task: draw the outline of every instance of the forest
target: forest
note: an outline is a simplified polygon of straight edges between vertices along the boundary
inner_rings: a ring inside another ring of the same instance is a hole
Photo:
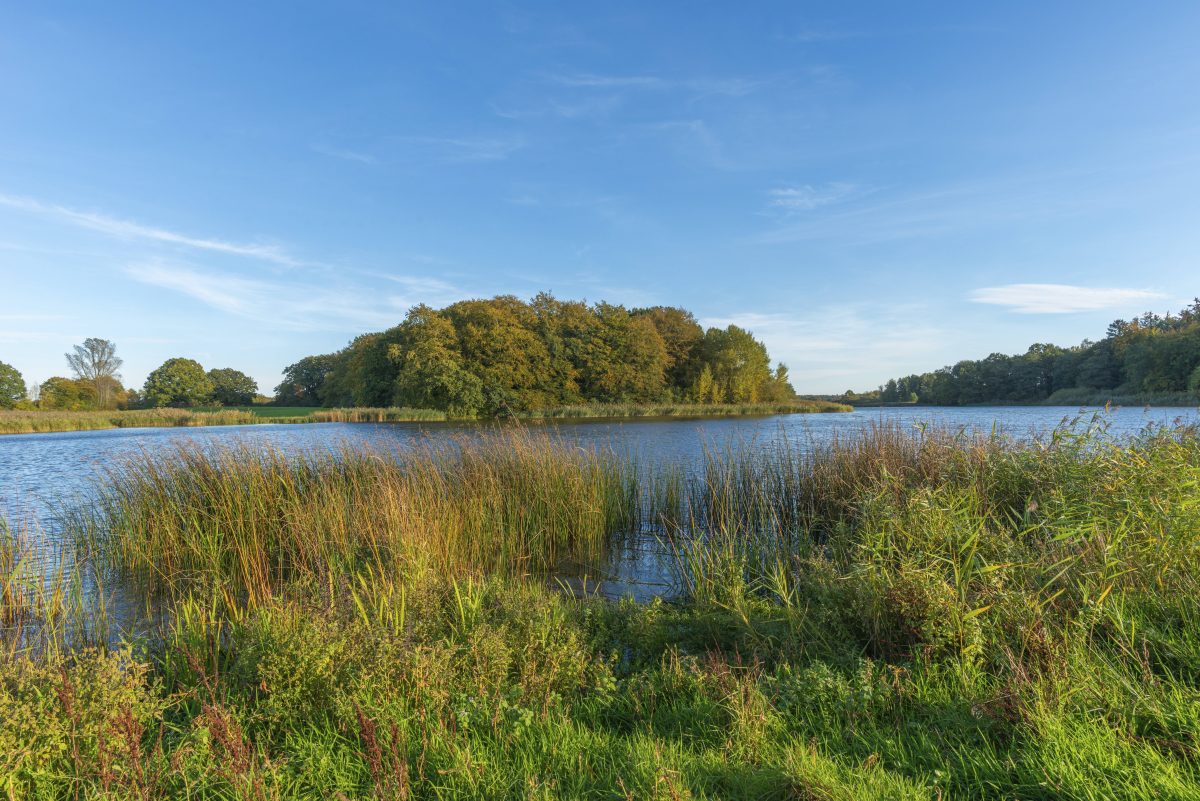
[[[276,403],[298,406],[355,407],[398,406],[441,410],[458,417],[491,416],[578,404],[681,402],[710,404],[775,402],[795,397],[784,364],[772,366],[766,347],[749,332],[736,326],[704,329],[690,311],[666,306],[629,309],[621,305],[561,300],[543,292],[527,302],[510,295],[458,302],[439,310],[422,304],[411,309],[402,323],[386,331],[361,335],[337,353],[309,356],[287,367],[276,393]]]
[[[1022,355],[993,354],[981,360],[965,360],[929,373],[892,379],[872,393],[848,393],[848,398],[855,401],[910,402],[939,405],[961,405],[997,402],[1020,403],[1088,403],[1122,399],[1145,401],[1193,401],[1200,398],[1200,298],[1176,314],[1158,315],[1150,312],[1134,319],[1113,321],[1103,339],[1065,348],[1049,344],[1034,344]]]

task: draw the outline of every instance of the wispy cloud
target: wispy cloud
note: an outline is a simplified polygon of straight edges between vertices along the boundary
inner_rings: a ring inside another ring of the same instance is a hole
[[[894,27],[872,31],[868,30],[816,25],[802,29],[793,34],[781,37],[784,41],[806,44],[851,40],[919,36],[969,34],[990,34],[1002,32],[1001,28],[991,25],[945,24],[941,25]]]
[[[321,144],[311,144],[310,149],[319,154],[346,161],[350,161],[368,165],[375,165],[380,162],[377,157],[368,153],[361,152],[351,149],[334,147]]]
[[[549,82],[563,86],[585,88],[645,88],[650,89],[665,88],[669,83],[658,76],[642,75],[623,76],[611,75],[583,74],[553,74],[546,76]]]
[[[159,261],[128,264],[124,273],[133,280],[183,295],[224,313],[267,323],[274,327],[309,331],[354,329],[359,330],[377,329],[396,324],[410,306],[423,302],[441,305],[466,297],[467,293],[440,279],[416,276],[376,275],[400,287],[399,291],[389,291],[386,286],[355,284],[328,285],[326,280],[306,282],[290,275],[284,280],[274,281],[200,269],[193,266]]]
[[[766,344],[772,357],[788,365],[794,387],[800,392],[834,392],[873,385],[885,376],[907,369],[915,370],[943,346],[945,338],[941,330],[926,322],[925,310],[907,306],[879,307],[867,304],[842,304],[815,308],[800,314],[788,314],[749,312],[701,319],[702,325],[723,327],[733,324],[749,330]]]
[[[298,266],[303,263],[275,244],[242,243],[224,240],[191,236],[170,230],[151,226],[98,213],[81,211],[58,205],[47,203],[31,198],[0,193],[0,205],[58,220],[76,227],[95,231],[112,237],[163,243],[206,251],[250,258],[288,266]]]
[[[977,289],[970,293],[969,298],[972,302],[1002,306],[1017,313],[1034,314],[1062,314],[1128,307],[1136,302],[1156,300],[1165,297],[1164,293],[1143,289],[1119,288],[1102,288],[1057,284],[1015,284]]]
[[[856,184],[845,182],[834,182],[817,186],[809,184],[798,186],[773,189],[769,191],[769,206],[774,210],[789,214],[815,210],[821,207],[843,202],[862,193]]]
[[[527,145],[524,136],[506,134],[493,136],[461,136],[405,135],[384,136],[369,144],[361,143],[353,147],[337,146],[324,143],[310,144],[310,149],[317,153],[338,159],[372,166],[409,163],[427,163],[447,164],[503,161]]]
[[[699,95],[719,95],[737,97],[751,93],[767,82],[761,79],[738,77],[710,77],[670,78],[654,75],[609,75],[589,73],[557,73],[545,75],[545,79],[548,83],[569,88],[615,90],[625,89],[636,90],[683,90]]]
[[[411,152],[407,155],[418,155],[423,159],[432,159],[447,163],[464,163],[502,161],[526,146],[524,137],[513,135],[492,137],[456,137],[410,136],[395,137],[394,141],[406,146]]]

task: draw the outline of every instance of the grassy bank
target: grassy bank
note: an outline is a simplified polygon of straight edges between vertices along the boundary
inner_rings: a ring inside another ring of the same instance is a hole
[[[0,434],[40,433],[142,427],[241,425],[262,422],[261,418],[249,412],[236,410],[202,411],[162,408],[164,409],[95,411],[26,411],[0,410]]]
[[[246,407],[93,411],[26,411],[0,410],[0,434],[39,433],[144,427],[245,425],[263,423],[365,422],[372,423],[445,421],[448,415],[438,410],[403,408],[361,408],[329,409],[305,407],[250,406]],[[849,406],[818,401],[805,401],[797,403],[725,405],[616,405],[563,407],[520,413],[518,417],[531,420],[550,419],[592,419],[646,417],[715,417],[851,411]]]
[[[434,410],[398,408],[376,409],[324,409],[308,407],[261,407],[178,409],[168,408],[136,410],[88,411],[24,411],[0,410],[0,434],[40,433],[147,427],[177,427],[334,422],[409,422],[446,420],[445,414]]]
[[[166,463],[141,460],[116,470],[69,529],[107,565],[106,579],[168,604],[159,635],[136,646],[66,652],[42,631],[42,650],[0,658],[0,779],[11,798],[379,798],[1180,799],[1200,797],[1200,446],[1194,429],[1161,430],[1125,444],[1080,428],[1034,444],[885,426],[812,453],[780,446],[714,452],[691,478],[639,475],[625,462],[521,433],[398,457],[358,452],[293,460],[272,453],[183,451]],[[683,596],[674,603],[613,602],[546,589],[545,574],[563,556],[585,556],[615,539],[636,517],[673,541]],[[10,643],[16,621],[33,637],[48,609],[72,610],[70,589],[2,614]],[[23,557],[11,554],[1,566],[19,577]],[[55,632],[73,616],[59,610]]]
[[[1186,407],[1195,408],[1200,405],[1200,396],[1193,392],[1143,393],[1132,393],[1083,389],[1067,389],[1055,392],[1045,401],[1043,405],[1112,406],[1132,406]]]
[[[740,404],[612,404],[557,407],[520,413],[516,416],[525,419],[607,419],[649,417],[709,418],[735,416],[759,416],[800,413],[849,412],[853,409],[845,404],[822,401],[806,400],[774,403]]]

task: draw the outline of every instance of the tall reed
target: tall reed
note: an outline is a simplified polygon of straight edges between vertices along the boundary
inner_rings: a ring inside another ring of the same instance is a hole
[[[319,576],[331,569],[381,568],[390,573],[431,569],[442,572],[546,573],[559,559],[592,560],[614,534],[637,525],[639,499],[633,466],[606,453],[571,448],[551,437],[517,431],[402,452],[347,447],[293,456],[269,447],[238,446],[211,448],[182,443],[164,457],[140,457],[113,469],[92,503],[70,518],[69,534],[90,547],[106,564],[166,588],[223,581],[252,597],[265,597],[291,579]]]

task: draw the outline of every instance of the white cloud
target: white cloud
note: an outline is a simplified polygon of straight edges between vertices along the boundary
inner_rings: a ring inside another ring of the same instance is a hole
[[[809,185],[772,189],[769,193],[770,198],[769,205],[773,208],[789,214],[814,210],[821,207],[845,201],[858,194],[858,188],[855,184],[843,182],[834,182],[819,186]]]
[[[184,295],[222,312],[294,330],[336,330],[348,327],[380,327],[395,324],[401,311],[388,300],[365,290],[355,291],[301,282],[290,277],[287,281],[272,282],[224,273],[205,272],[191,267],[155,261],[132,264],[125,268],[126,275],[138,282],[162,288]]]
[[[881,307],[865,304],[820,307],[797,314],[762,313],[752,312],[700,319],[701,325],[723,327],[733,324],[750,331],[766,345],[772,358],[788,365],[793,385],[799,393],[839,392],[846,389],[873,386],[881,377],[915,371],[935,354],[946,341],[942,331],[925,322],[927,310],[905,306]]]
[[[1138,302],[1164,298],[1163,293],[1142,289],[1118,288],[1101,288],[1056,284],[1032,284],[1015,284],[977,289],[970,293],[969,299],[973,302],[1002,306],[1019,313],[1036,314],[1056,314],[1082,312],[1125,307]]]
[[[72,225],[119,238],[147,240],[207,251],[251,258],[288,266],[297,266],[303,264],[275,245],[231,242],[223,240],[195,237],[97,213],[80,211],[57,205],[49,204],[27,197],[0,194],[0,205],[60,220]]]
[[[328,285],[328,278],[307,283],[299,276],[290,273],[285,280],[269,281],[230,274],[203,271],[187,265],[153,261],[127,265],[125,272],[132,280],[178,293],[225,313],[293,330],[377,330],[397,324],[410,307],[422,302],[437,306],[445,305],[468,296],[465,292],[440,279],[415,276],[375,275],[401,287],[401,293],[388,292],[385,287],[356,284]]]

